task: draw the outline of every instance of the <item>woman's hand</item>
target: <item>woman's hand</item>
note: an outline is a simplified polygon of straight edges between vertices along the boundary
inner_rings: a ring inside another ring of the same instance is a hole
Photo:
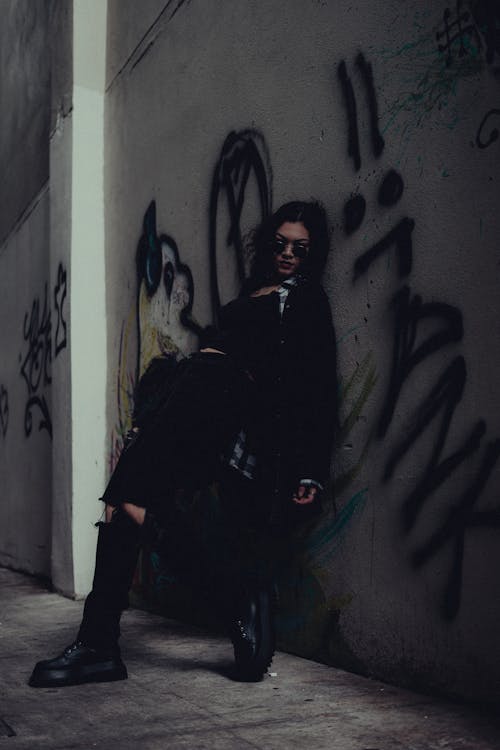
[[[300,505],[308,505],[314,501],[318,493],[318,487],[314,485],[307,485],[299,484],[297,491],[293,494],[292,499],[293,502]]]

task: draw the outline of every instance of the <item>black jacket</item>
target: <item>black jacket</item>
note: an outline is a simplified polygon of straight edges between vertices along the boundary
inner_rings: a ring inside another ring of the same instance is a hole
[[[247,430],[251,448],[257,455],[258,478],[280,498],[287,502],[301,479],[313,479],[323,483],[328,479],[336,417],[337,391],[335,338],[328,298],[320,285],[303,280],[289,290],[282,317],[280,316],[278,293],[256,298],[245,295],[223,307],[220,314],[220,330],[208,344],[222,349],[234,357],[241,368],[248,371],[255,382],[256,398],[248,415]]]
[[[222,349],[233,358],[240,369],[249,373],[253,381],[242,416],[250,450],[257,455],[257,479],[263,486],[263,505],[269,509],[269,493],[274,496],[271,506],[271,516],[279,519],[292,508],[291,497],[301,479],[312,479],[324,484],[329,475],[337,408],[336,354],[335,338],[328,298],[319,284],[302,281],[289,291],[282,317],[279,311],[279,298],[277,293],[254,299],[244,295],[221,308],[219,329],[209,328],[200,344]],[[134,423],[144,427],[152,420],[162,422],[163,402],[168,402],[171,391],[171,378],[178,370],[166,359],[149,368],[138,389]]]
[[[324,484],[329,476],[337,407],[336,349],[334,332],[328,299],[322,287],[316,284],[303,282],[289,292],[279,327],[279,339],[276,350],[277,356],[271,364],[269,391],[270,418],[267,425],[268,435],[263,444],[265,456],[261,464],[265,482],[273,485],[278,504],[289,503],[291,495],[301,479],[314,479]]]

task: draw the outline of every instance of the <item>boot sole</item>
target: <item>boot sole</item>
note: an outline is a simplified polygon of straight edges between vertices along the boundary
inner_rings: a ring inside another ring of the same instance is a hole
[[[273,611],[273,595],[266,592],[259,592],[257,597],[258,601],[258,615],[260,622],[260,629],[262,636],[256,656],[250,659],[238,658],[235,650],[236,661],[234,674],[236,679],[243,682],[256,682],[261,680],[271,664],[275,651],[275,635]]]
[[[93,682],[109,682],[123,680],[128,678],[127,670],[124,664],[118,665],[114,662],[106,662],[100,665],[95,664],[86,666],[82,666],[74,670],[47,670],[39,674],[33,673],[28,683],[30,687],[59,687],[83,684]]]

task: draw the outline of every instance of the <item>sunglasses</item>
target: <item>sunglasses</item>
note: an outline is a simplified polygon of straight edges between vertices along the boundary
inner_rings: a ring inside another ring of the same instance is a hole
[[[307,257],[309,250],[309,245],[302,240],[289,241],[278,237],[275,237],[270,244],[272,251],[277,255],[281,254],[289,247],[290,247],[292,254],[299,259],[303,259]]]

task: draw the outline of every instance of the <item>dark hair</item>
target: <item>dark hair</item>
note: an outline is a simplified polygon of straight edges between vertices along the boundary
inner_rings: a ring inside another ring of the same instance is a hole
[[[329,248],[329,240],[328,227],[325,210],[319,202],[315,201],[309,202],[293,201],[283,205],[271,215],[265,218],[250,236],[247,246],[250,256],[250,274],[244,285],[244,292],[252,291],[270,282],[274,274],[274,256],[270,248],[276,232],[284,222],[302,222],[308,231],[310,239],[309,252],[300,269],[300,274],[312,280],[319,280],[325,265]]]

